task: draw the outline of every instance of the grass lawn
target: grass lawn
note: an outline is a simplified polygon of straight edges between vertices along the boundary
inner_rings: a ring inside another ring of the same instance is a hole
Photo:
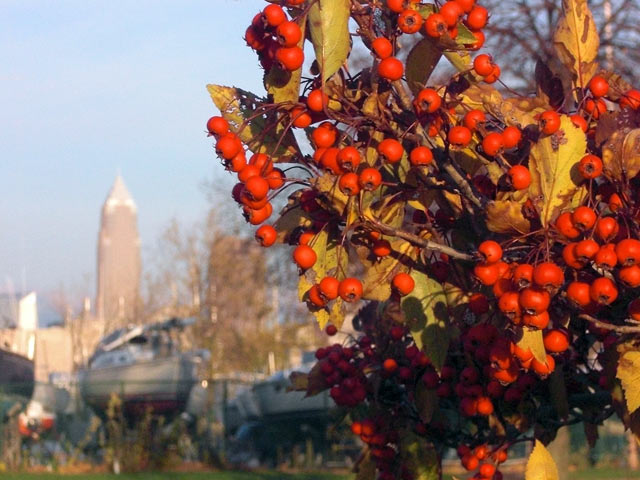
[[[640,479],[640,471],[632,472],[627,470],[623,470],[611,468],[597,468],[592,470],[585,470],[577,472],[572,472],[568,475],[570,480],[604,480],[606,479],[617,480]]]
[[[355,476],[324,473],[286,473],[273,471],[257,472],[215,472],[173,473],[169,472],[157,473],[122,474],[117,476],[105,473],[99,474],[88,474],[66,475],[51,473],[1,473],[2,480],[53,480],[59,478],[67,480],[205,480],[353,480]],[[594,470],[574,472],[569,473],[569,480],[623,480],[640,479],[640,472],[629,472],[624,470],[605,468],[599,468]],[[445,480],[452,478],[445,475]],[[458,478],[465,479],[465,475]]]
[[[1,473],[2,480],[52,480],[58,478],[63,478],[67,480],[187,480],[301,480],[351,480],[353,475],[343,475],[316,473],[302,473],[292,474],[273,471],[269,472],[204,472],[186,473],[182,472],[176,473],[167,472],[153,473],[121,474],[117,476],[105,473],[97,474],[66,475],[51,473]]]

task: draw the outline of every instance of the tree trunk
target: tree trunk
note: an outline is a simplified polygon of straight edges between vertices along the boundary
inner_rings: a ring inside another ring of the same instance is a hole
[[[628,445],[628,466],[629,470],[636,471],[639,469],[638,444],[637,440],[634,434],[629,430],[626,434]]]

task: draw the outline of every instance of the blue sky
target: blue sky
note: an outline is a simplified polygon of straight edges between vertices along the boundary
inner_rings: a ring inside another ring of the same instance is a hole
[[[207,118],[217,113],[205,89],[207,83],[231,84],[262,93],[261,74],[255,54],[246,47],[241,37],[254,14],[264,7],[264,1],[254,0],[163,1],[159,0],[57,1],[1,0],[0,13],[0,290],[6,290],[8,278],[20,290],[24,271],[27,287],[46,293],[62,284],[68,289],[85,288],[94,293],[96,242],[100,208],[119,168],[137,203],[143,252],[149,252],[172,216],[188,224],[202,217],[209,206],[201,184],[206,180],[221,181],[223,175],[213,154],[212,143],[203,133]]]

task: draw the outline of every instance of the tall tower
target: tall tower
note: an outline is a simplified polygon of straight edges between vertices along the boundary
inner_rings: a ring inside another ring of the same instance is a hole
[[[118,174],[102,208],[97,257],[97,284],[96,317],[102,323],[105,333],[122,326],[134,320],[138,301],[141,270],[140,243],[137,227],[137,208],[120,175]]]

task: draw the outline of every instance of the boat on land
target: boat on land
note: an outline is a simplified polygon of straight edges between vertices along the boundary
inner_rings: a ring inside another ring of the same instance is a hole
[[[193,400],[195,396],[200,396],[203,388],[202,370],[210,356],[209,350],[199,349],[182,351],[175,334],[194,323],[194,319],[171,318],[162,322],[119,329],[104,337],[99,343],[86,368],[79,372],[79,381],[81,394],[86,403],[90,406],[101,416],[106,416],[109,404],[115,394],[122,403],[125,416],[133,416],[143,414],[150,409],[154,415],[170,416],[185,413],[197,414],[197,412],[187,412],[189,406],[200,403]]]
[[[27,357],[0,347],[0,395],[17,395],[23,397],[30,398],[33,392],[34,386],[34,362]]]

